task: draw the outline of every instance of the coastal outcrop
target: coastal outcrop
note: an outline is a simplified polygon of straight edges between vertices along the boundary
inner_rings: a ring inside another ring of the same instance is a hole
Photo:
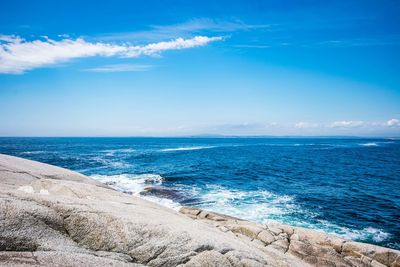
[[[192,208],[183,208],[178,212],[118,191],[78,173],[50,165],[5,155],[0,155],[0,266],[400,266],[400,251],[345,240],[309,230],[281,225],[261,225],[228,216]]]
[[[386,248],[364,243],[350,241],[314,230],[288,226],[289,225],[276,224],[261,225],[238,218],[194,208],[186,207],[182,207],[180,212],[197,221],[201,221],[215,227],[221,231],[245,240],[250,241],[266,250],[277,250],[294,256],[311,265],[318,266],[400,266],[400,252]]]

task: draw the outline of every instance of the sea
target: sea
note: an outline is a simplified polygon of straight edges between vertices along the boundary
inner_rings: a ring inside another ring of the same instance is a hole
[[[263,224],[275,222],[318,230],[352,240],[376,244],[400,250],[400,139],[332,138],[170,138],[6,138],[0,138],[0,153],[12,155],[51,164],[80,172],[123,192],[146,199],[177,210],[183,206],[196,207],[234,216]]]

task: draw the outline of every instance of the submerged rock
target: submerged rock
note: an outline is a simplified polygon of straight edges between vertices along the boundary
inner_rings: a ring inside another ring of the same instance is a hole
[[[277,225],[273,227],[258,225],[232,217],[196,209],[184,208],[180,213],[133,196],[118,192],[83,175],[53,166],[32,161],[4,155],[0,155],[0,266],[311,266],[399,266],[400,258],[398,251],[354,242],[340,240],[313,231]]]
[[[144,188],[142,192],[140,192],[140,195],[145,196],[153,196],[159,198],[163,198],[168,199],[181,204],[183,205],[187,205],[193,203],[197,203],[201,200],[178,190],[160,186],[150,186],[152,187],[148,187]]]

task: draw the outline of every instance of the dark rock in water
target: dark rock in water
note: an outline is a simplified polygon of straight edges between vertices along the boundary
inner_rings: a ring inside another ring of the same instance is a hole
[[[157,184],[162,182],[163,181],[163,177],[162,177],[158,175],[149,175],[145,180],[145,184]]]
[[[174,189],[164,187],[160,186],[153,186],[151,187],[146,187],[140,194],[144,196],[156,196],[154,197],[169,199],[173,201],[177,202],[181,204],[187,204],[191,203],[198,202],[201,200],[190,195],[188,195],[184,192]]]
[[[170,199],[177,198],[179,195],[180,194],[178,190],[166,188],[164,187],[159,186],[157,187],[147,187],[143,189],[145,190],[141,192],[141,195],[154,195],[158,197],[161,197]]]

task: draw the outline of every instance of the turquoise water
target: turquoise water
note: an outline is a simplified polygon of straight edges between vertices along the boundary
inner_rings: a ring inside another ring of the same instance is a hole
[[[400,249],[400,140],[388,139],[290,138],[0,138],[0,152],[48,163],[78,171],[110,185],[119,190],[151,200],[176,209],[183,205],[199,207],[247,219],[261,223],[276,222],[316,229],[354,240],[362,241]],[[149,186],[163,189],[151,194],[142,195],[143,189]]]

